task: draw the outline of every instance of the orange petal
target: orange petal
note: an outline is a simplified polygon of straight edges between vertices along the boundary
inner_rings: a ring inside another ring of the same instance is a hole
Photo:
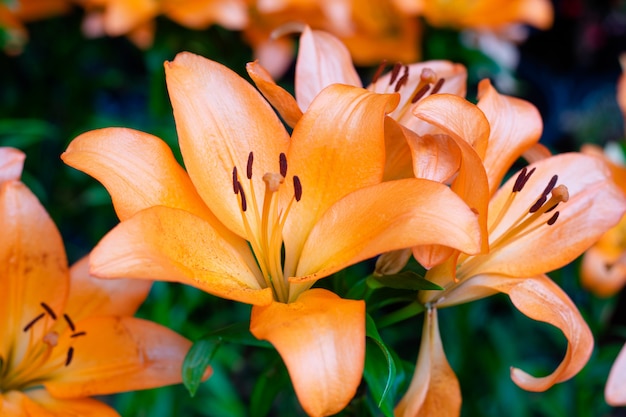
[[[357,87],[335,84],[323,90],[316,98],[294,129],[287,158],[289,165],[287,176],[298,175],[302,186],[302,199],[292,206],[286,224],[284,234],[286,256],[285,269],[287,276],[295,270],[296,262],[307,235],[319,217],[334,203],[349,193],[362,187],[378,183],[382,180],[385,166],[385,144],[384,127],[385,115],[397,102],[398,96],[375,94]],[[291,199],[294,194],[291,178],[284,188],[284,199]]]
[[[417,179],[406,179],[383,183],[353,192],[332,206],[319,221],[311,232],[303,249],[297,272],[299,278],[290,280],[296,282],[312,281],[324,277],[350,265],[388,251],[426,244],[440,244],[475,254],[479,249],[479,232],[476,215],[446,186],[432,181]]]
[[[105,30],[109,36],[118,36],[126,34],[131,31],[136,27],[156,17],[159,12],[158,7],[158,3],[153,0],[132,0],[130,1],[120,1],[108,2],[104,17]]]
[[[580,371],[587,362],[593,349],[593,337],[589,328],[576,307],[567,294],[545,275],[526,278],[517,278],[494,275],[480,275],[468,279],[453,291],[449,292],[439,305],[440,307],[463,303],[487,296],[497,292],[507,293],[518,310],[530,318],[553,325],[563,332],[568,341],[568,346],[564,359],[554,372],[544,377],[534,377],[517,368],[511,368],[511,376],[514,382],[522,388],[531,391],[545,391],[556,383],[570,379]]]
[[[24,153],[14,148],[6,147],[0,147],[0,182],[12,180],[19,180],[22,172],[25,155]]]
[[[559,217],[551,227],[545,223],[555,212],[546,213],[540,225],[532,231],[500,246],[493,252],[488,255],[489,261],[481,262],[474,274],[485,273],[500,273],[515,276],[530,276],[540,274],[559,268],[572,261],[599,239],[601,235],[617,223],[626,209],[626,201],[620,190],[609,180],[607,168],[600,159],[576,153],[557,155],[528,166],[528,170],[536,166],[536,170],[519,193],[498,225],[490,234],[491,243],[508,231],[519,218],[528,214],[528,210],[537,200],[554,174],[558,175],[558,184],[564,184],[568,188],[569,200],[558,205]],[[489,208],[490,223],[496,218],[508,199],[517,176],[515,174],[498,192],[491,201]]]
[[[306,26],[300,37],[300,42],[296,64],[295,89],[297,102],[302,110],[306,110],[317,95],[327,86],[337,83],[360,87],[362,86],[360,78],[354,67],[350,53],[343,43],[333,35],[324,31],[312,30]]]
[[[619,234],[615,234],[613,229],[609,230],[596,244],[586,251],[583,257],[581,267],[581,283],[584,287],[600,297],[609,297],[621,290],[626,283],[626,257],[619,243],[611,250],[607,251],[603,246],[607,237],[613,237],[619,239],[620,243],[624,236],[624,232],[626,224],[626,217],[624,217],[620,223],[622,228]],[[618,255],[610,254],[614,250],[619,250]]]
[[[626,405],[626,344],[621,350],[612,367],[605,388],[605,399],[608,404],[615,407]]]
[[[277,302],[265,307],[253,306],[250,329],[253,335],[259,339],[271,342],[281,355],[287,367],[298,398],[305,411],[311,416],[325,416],[335,414],[344,408],[354,396],[361,381],[364,366],[365,344],[365,305],[363,301],[348,300],[342,299],[333,293],[323,289],[312,289],[301,294],[295,302],[287,304]]]
[[[184,357],[191,346],[191,342],[164,326],[142,319],[131,317],[93,317],[75,323],[77,331],[85,332],[83,336],[73,337],[67,332],[60,336],[56,350],[64,353],[73,348],[71,363],[56,370],[44,385],[53,396],[59,398],[77,398],[151,388],[180,383],[182,378],[181,370]],[[65,363],[68,354],[62,354],[60,358]]]
[[[198,30],[204,30],[212,24],[217,23],[230,30],[240,30],[244,28],[248,21],[247,8],[244,2],[233,0],[215,0],[208,2],[205,0],[197,0],[195,1],[186,0],[182,1],[176,1],[162,2],[163,12],[168,18],[186,27]]]
[[[70,272],[71,276],[70,290],[65,312],[74,322],[90,316],[133,316],[149,293],[153,282],[147,280],[121,279],[106,280],[97,278],[89,274],[89,257],[86,256],[71,266]]]
[[[426,314],[416,368],[408,390],[395,409],[395,416],[402,417],[422,416],[427,417],[459,417],[461,408],[461,395],[459,383],[445,356],[438,326],[437,309],[429,309]]]
[[[185,211],[158,206],[141,211],[131,218],[121,223],[102,239],[91,254],[91,273],[98,277],[111,278],[130,278],[181,282],[193,286],[220,297],[237,300],[245,303],[266,304],[271,301],[271,289],[261,290],[260,283],[262,278],[256,266],[248,267],[243,256],[218,235],[209,223]]]
[[[477,105],[484,113],[490,123],[490,133],[488,146],[484,161],[485,167],[489,178],[490,196],[496,191],[505,175],[517,159],[539,141],[543,130],[543,125],[541,117],[535,106],[528,102],[520,99],[499,94],[493,87],[488,79],[484,79],[479,83],[478,90],[479,101]]]
[[[299,107],[294,97],[284,89],[276,84],[267,70],[260,65],[258,61],[250,62],[246,65],[247,72],[263,95],[272,105],[277,111],[281,117],[289,126],[293,127],[302,116],[302,112]]]
[[[167,144],[155,136],[135,130],[123,128],[105,128],[84,133],[72,141],[61,157],[65,163],[90,175],[102,183],[111,194],[115,209],[120,220],[125,220],[144,208],[156,205],[162,205],[175,208],[180,208],[203,217],[211,216],[210,212],[196,191],[187,174],[176,160]]]
[[[411,135],[416,136],[416,134],[403,126],[390,117],[385,117],[385,155],[386,159],[384,173],[383,181],[387,181],[405,178],[411,178],[415,176],[413,168],[413,161],[411,149],[408,142],[407,137]],[[430,158],[423,158],[422,161],[425,162]],[[417,178],[425,178],[419,176]]]
[[[233,191],[233,168],[237,167],[242,179],[246,171],[250,151],[254,153],[253,180],[256,195],[261,197],[266,189],[261,177],[267,172],[279,172],[279,155],[287,151],[289,137],[278,117],[256,89],[238,75],[224,66],[194,54],[184,52],[177,55],[174,61],[165,63],[166,80],[174,112],[182,155],[189,174],[197,190],[214,214],[229,228],[241,236],[246,236],[238,200]],[[248,180],[241,180],[246,195],[251,195]],[[254,222],[254,215],[249,221]],[[253,223],[252,229],[257,230]]]
[[[89,398],[58,399],[53,397],[44,389],[30,390],[27,395],[22,396],[22,404],[27,416],[50,417],[78,416],[85,417],[121,417],[114,409],[102,402]]]
[[[65,251],[61,237],[55,225],[37,199],[25,185],[17,181],[10,181],[0,184],[0,228],[4,237],[0,240],[0,293],[5,298],[0,304],[0,340],[6,341],[0,348],[0,355],[4,358],[12,358],[13,363],[19,363],[27,351],[30,336],[40,338],[53,325],[53,317],[47,313],[41,303],[45,303],[56,315],[61,313],[65,304],[68,290],[69,276]],[[32,331],[24,332],[22,328],[42,313],[46,313],[44,318],[31,327]],[[8,352],[3,349],[13,348],[13,352]]]

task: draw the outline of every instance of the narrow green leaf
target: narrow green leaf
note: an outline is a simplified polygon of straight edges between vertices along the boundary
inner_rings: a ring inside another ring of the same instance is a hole
[[[213,357],[220,345],[220,341],[201,339],[193,344],[185,357],[182,368],[182,375],[183,383],[193,398],[202,381],[203,376]]]
[[[399,309],[382,317],[378,321],[378,327],[383,328],[394,324],[412,317],[422,313],[425,309],[421,303],[414,301],[406,306]]]
[[[394,395],[389,395],[396,378],[396,365],[392,355],[380,336],[375,323],[371,316],[367,315],[366,320],[366,334],[368,337],[366,344],[366,355],[364,373],[364,377],[370,389],[372,395],[378,406],[386,417],[393,417]]]
[[[413,271],[406,270],[394,275],[386,275],[382,276],[376,275],[372,275],[367,279],[367,283],[371,288],[376,289],[386,287],[397,289],[417,291],[420,290],[442,290],[442,287],[425,279],[420,275]]]
[[[257,379],[252,392],[249,409],[250,417],[265,417],[269,414],[275,397],[280,393],[290,389],[290,379],[285,367],[282,362],[282,359],[279,358],[272,366],[267,367],[266,371]]]

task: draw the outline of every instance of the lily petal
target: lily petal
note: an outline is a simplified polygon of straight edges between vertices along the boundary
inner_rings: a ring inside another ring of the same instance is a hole
[[[165,63],[166,80],[174,113],[181,151],[188,173],[198,192],[211,210],[227,227],[242,237],[246,236],[239,201],[233,193],[233,168],[237,167],[241,173],[246,172],[250,151],[254,156],[253,174],[254,193],[258,196],[264,195],[265,185],[261,177],[267,172],[279,172],[279,155],[287,151],[289,136],[272,108],[250,84],[225,66],[193,54],[185,52],[177,55],[174,61]],[[246,194],[251,195],[248,181],[242,181]],[[250,216],[248,221],[255,222],[254,216]]]
[[[414,177],[432,179],[414,174],[413,161],[411,149],[409,146],[408,137],[417,135],[390,117],[385,117],[385,152],[386,160],[383,181]],[[430,158],[424,157],[421,162],[428,165]]]
[[[300,42],[296,64],[295,84],[296,100],[302,110],[307,110],[313,100],[325,87],[336,83],[362,87],[360,78],[352,62],[351,54],[342,42],[331,34],[323,31],[313,30],[306,26],[300,37]]]
[[[459,417],[461,408],[461,395],[459,383],[445,356],[438,326],[437,309],[431,308],[426,313],[417,365],[408,390],[395,409],[395,417],[411,417],[415,416],[432,417]]]
[[[287,159],[289,166],[287,175],[297,175],[302,185],[302,199],[292,206],[284,230],[285,250],[286,254],[285,269],[287,275],[295,271],[301,248],[309,232],[315,223],[330,206],[349,193],[363,187],[381,182],[384,173],[385,159],[385,144],[384,127],[385,113],[393,109],[398,99],[398,95],[384,95],[372,93],[360,88],[335,84],[323,90],[316,98],[294,129]],[[291,181],[286,181],[284,199],[291,199],[295,193]]]
[[[120,36],[125,34],[140,25],[152,19],[158,15],[158,4],[151,0],[136,0],[132,1],[121,1],[109,2],[104,17],[104,23],[106,31],[109,36]]]
[[[85,332],[81,337],[73,337],[67,332],[60,337],[57,347],[58,351],[65,352],[73,348],[72,358],[69,364],[60,368],[51,375],[51,379],[44,383],[45,388],[56,398],[76,398],[152,388],[181,382],[181,368],[184,357],[191,346],[191,342],[169,329],[153,322],[133,317],[93,317],[75,323],[76,329]],[[61,359],[66,360],[66,354]]]
[[[365,352],[365,303],[361,301],[342,299],[333,293],[323,289],[313,289],[303,292],[296,301],[288,304],[276,302],[264,307],[253,306],[250,329],[253,335],[259,339],[271,342],[279,352],[286,365],[300,403],[309,416],[325,416],[335,414],[344,408],[354,396],[362,378]]]
[[[532,276],[556,269],[572,261],[599,239],[601,235],[617,223],[626,209],[626,201],[621,191],[610,181],[606,165],[598,158],[576,153],[556,155],[531,165],[527,169],[537,168],[508,209],[506,214],[490,234],[491,244],[509,230],[519,218],[528,215],[528,210],[540,196],[553,174],[558,174],[558,184],[564,184],[568,188],[569,200],[558,205],[560,213],[557,221],[552,225],[542,224],[533,231],[498,246],[489,256],[489,262],[475,262],[480,264],[474,274],[485,273],[498,273],[515,276]],[[489,206],[491,224],[505,206],[517,176],[513,176],[495,195]],[[546,213],[544,222],[554,213]]]
[[[250,62],[246,65],[247,72],[263,95],[272,105],[277,111],[281,117],[290,127],[294,126],[302,116],[302,112],[299,107],[294,97],[284,89],[276,84],[269,73],[258,61]]]
[[[519,311],[530,318],[553,325],[562,331],[568,341],[568,347],[564,358],[556,370],[548,376],[542,377],[534,377],[517,368],[511,368],[511,376],[514,382],[523,389],[530,391],[545,391],[556,383],[565,381],[571,378],[580,371],[587,362],[593,349],[593,337],[589,328],[574,304],[563,290],[545,275],[525,278],[518,278],[495,275],[480,275],[471,278],[452,291],[439,303],[439,307],[454,305],[471,301],[499,292],[508,294],[512,302]]]
[[[133,316],[147,296],[152,285],[152,281],[133,279],[115,279],[109,280],[99,279],[89,274],[89,257],[87,255],[71,266],[70,271],[71,280],[68,301],[65,308],[65,313],[75,322],[87,317],[98,316]]]
[[[607,403],[615,407],[626,405],[626,344],[621,350],[610,371],[605,390],[605,398]]]
[[[80,416],[83,417],[120,417],[120,415],[112,408],[104,403],[91,398],[61,399],[54,398],[45,389],[37,389],[39,390],[28,391],[28,395],[24,395],[22,399],[22,406],[25,411],[27,416],[50,417]]]
[[[272,300],[271,289],[262,290],[259,283],[263,281],[258,270],[250,270],[238,250],[234,249],[216,233],[209,223],[185,211],[158,206],[142,211],[117,226],[102,239],[91,254],[91,274],[103,278],[126,278],[171,281],[188,284],[220,297],[253,304],[267,304]]]
[[[490,195],[495,193],[506,173],[517,159],[539,141],[543,130],[543,125],[541,117],[535,106],[524,100],[499,94],[493,87],[488,79],[484,79],[478,84],[478,101],[477,105],[484,113],[490,123],[490,136],[484,162],[489,179]]]
[[[5,295],[5,301],[0,304],[0,340],[6,341],[1,347],[10,351],[0,351],[0,355],[4,358],[10,357],[14,363],[19,363],[26,353],[30,337],[42,337],[54,322],[54,317],[47,313],[43,303],[56,315],[62,311],[65,304],[68,290],[69,275],[65,251],[61,237],[55,225],[37,199],[25,185],[17,181],[8,181],[0,185],[0,225],[4,238],[0,240],[0,294]],[[46,313],[38,326],[32,326],[28,332],[23,331],[26,325],[42,313]]]
[[[19,180],[22,172],[25,155],[24,153],[17,149],[8,147],[0,147],[0,182],[12,180]]]
[[[475,254],[479,250],[480,238],[476,215],[445,185],[423,179],[406,179],[382,183],[356,191],[345,197],[330,208],[313,228],[304,246],[296,277],[291,282],[305,282],[322,278],[350,265],[388,251],[426,244],[440,244]]]

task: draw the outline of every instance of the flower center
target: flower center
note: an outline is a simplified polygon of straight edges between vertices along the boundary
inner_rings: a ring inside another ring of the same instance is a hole
[[[7,358],[0,357],[0,393],[15,390],[22,390],[42,384],[45,380],[47,375],[60,368],[70,366],[74,355],[74,348],[71,344],[63,354],[57,350],[60,326],[55,326],[58,318],[55,312],[45,303],[41,301],[42,312],[25,325],[21,331],[28,336],[28,344],[23,347],[13,346],[9,351]],[[72,320],[67,314],[63,314],[63,319],[71,331],[70,339],[72,340],[78,337],[85,336],[86,332],[76,332],[76,328]],[[52,330],[54,326],[57,330]]]
[[[250,195],[246,195],[238,174],[237,167],[233,167],[233,191],[237,195],[241,209],[242,220],[247,234],[248,240],[262,273],[264,281],[260,283],[263,288],[272,288],[276,300],[287,303],[289,299],[289,283],[285,277],[283,262],[283,229],[289,212],[294,202],[300,201],[302,194],[302,186],[298,176],[292,176],[294,194],[284,208],[280,206],[278,191],[284,184],[287,173],[287,161],[284,153],[279,154],[279,172],[267,172],[263,175],[262,179],[265,184],[265,192],[260,202],[255,195],[253,181],[253,153],[250,151],[246,169],[246,177],[249,182],[248,191]],[[254,221],[252,223],[248,218],[249,214]]]

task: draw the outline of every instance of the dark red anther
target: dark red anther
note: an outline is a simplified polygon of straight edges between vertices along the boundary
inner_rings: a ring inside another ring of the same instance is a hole
[[[547,196],[554,188],[558,179],[558,175],[553,175],[553,176],[546,187],[542,193],[543,196]]]
[[[241,184],[238,180],[237,182],[237,186],[240,193],[241,199],[241,207],[244,212],[247,210],[247,202],[245,194]]]
[[[556,211],[552,216],[547,222],[548,225],[553,225],[555,223],[559,216],[560,211]]]
[[[43,307],[53,320],[56,320],[56,315],[53,311],[48,305],[43,302],[42,302],[39,304]]]
[[[24,332],[28,331],[33,325],[45,316],[45,313],[41,313],[27,324],[23,329]]]
[[[408,72],[405,72],[398,80],[394,88],[394,92],[398,92],[408,81]]]
[[[391,70],[391,75],[389,83],[389,85],[392,85],[396,80],[402,67],[402,64],[398,62],[393,67],[392,72]]]
[[[82,336],[86,336],[86,332],[84,331],[80,331],[82,332],[72,333],[74,334],[70,335],[70,338],[74,338]]]
[[[253,159],[253,152],[250,152],[248,157],[246,175],[248,179],[251,179],[252,177],[252,173]]]
[[[239,190],[239,186],[237,170],[236,166],[234,167],[233,168],[232,176],[233,182],[233,190],[234,194],[238,194]]]
[[[517,192],[521,191],[529,179],[532,174],[534,173],[536,168],[534,167],[529,171],[528,172],[526,167],[524,167],[521,171],[517,178],[513,187],[513,192]]]
[[[279,158],[279,165],[280,173],[283,178],[285,178],[287,173],[287,161],[286,156],[284,153],[280,153]]]
[[[423,86],[414,94],[414,95],[411,100],[411,104],[413,104],[415,103],[425,95],[428,91],[431,85],[427,84]]]
[[[541,196],[533,205],[529,210],[529,213],[534,213],[539,210],[547,200],[547,197],[545,196]]]
[[[63,315],[64,318],[73,333],[75,330],[75,326],[70,317],[66,314]]]
[[[300,201],[300,200],[302,196],[302,186],[298,176],[294,176],[293,179],[294,190],[294,194],[296,201]]]
[[[382,74],[385,68],[386,68],[387,62],[386,60],[383,60],[378,67],[373,77],[372,78],[372,84],[375,84],[378,80]]]
[[[440,89],[441,89],[443,85],[445,80],[444,78],[440,78],[436,83],[432,90],[430,94],[432,95],[438,93]]]
[[[71,362],[73,357],[74,349],[73,347],[69,347],[67,354],[65,365],[66,367],[70,365]]]

